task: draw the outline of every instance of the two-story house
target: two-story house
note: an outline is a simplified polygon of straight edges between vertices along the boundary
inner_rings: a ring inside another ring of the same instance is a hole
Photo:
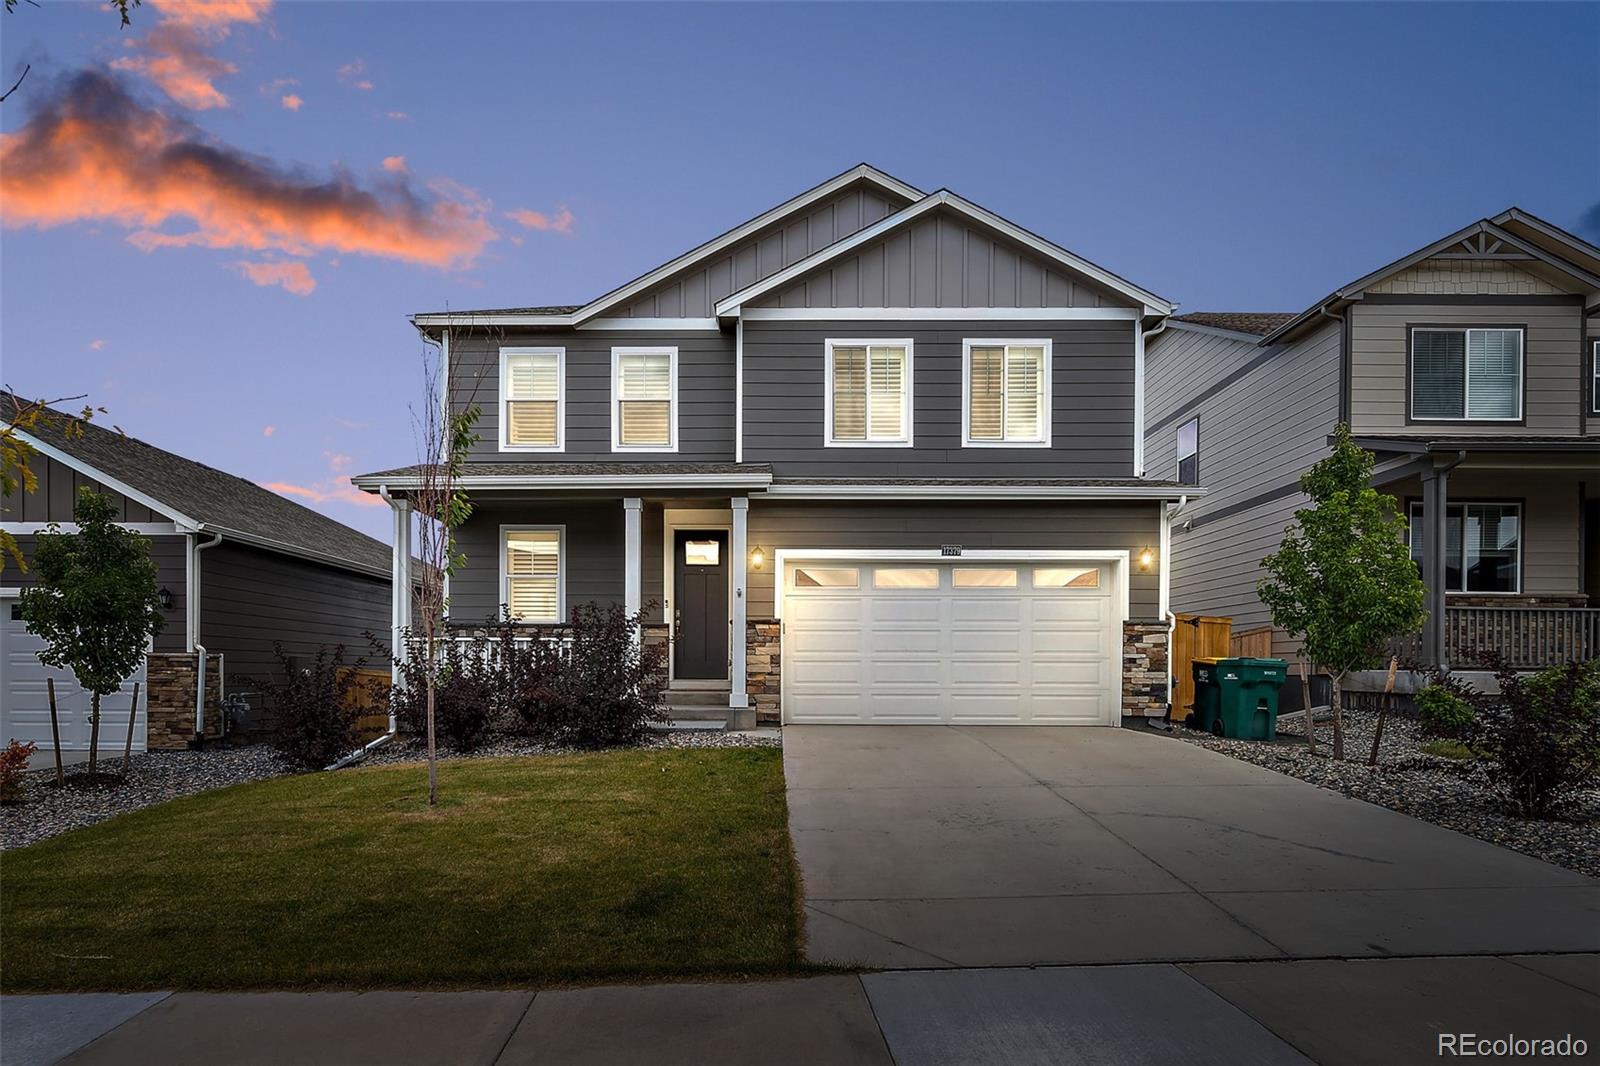
[[[443,349],[458,404],[481,403],[480,440],[464,479],[475,508],[460,537],[467,565],[450,580],[451,623],[480,624],[504,609],[528,625],[557,625],[582,600],[645,610],[670,636],[671,688],[713,693],[735,711],[783,722],[1117,724],[1123,714],[1162,713],[1165,699],[1167,508],[1194,490],[1142,476],[1144,339],[1172,313],[1172,303],[948,191],[925,193],[864,164],[827,181],[585,305],[414,315],[413,324]],[[405,508],[418,471],[404,467],[353,479],[397,507],[397,567],[407,559]]]
[[[1176,316],[1149,347],[1147,445],[1151,474],[1208,486],[1211,493],[1188,508],[1172,530],[1174,608],[1234,617],[1236,631],[1271,623],[1255,592],[1262,558],[1276,549],[1297,508],[1306,505],[1297,478],[1326,451],[1329,433],[1342,421],[1378,459],[1375,480],[1408,516],[1411,548],[1428,588],[1429,624],[1405,650],[1425,662],[1466,668],[1486,666],[1492,651],[1526,668],[1600,655],[1600,581],[1600,276],[1600,249],[1519,209],[1466,227],[1338,289],[1299,314],[1194,313]],[[1274,646],[1292,654],[1293,644],[1279,631]]]

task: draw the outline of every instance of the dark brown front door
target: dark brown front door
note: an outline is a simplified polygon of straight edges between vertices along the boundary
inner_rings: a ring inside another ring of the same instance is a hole
[[[728,675],[728,587],[727,533],[723,531],[679,531],[675,532],[674,557],[674,675],[680,679],[726,679]]]

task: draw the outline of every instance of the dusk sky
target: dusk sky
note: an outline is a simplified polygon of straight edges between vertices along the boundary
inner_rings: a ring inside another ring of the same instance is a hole
[[[749,5],[448,3],[146,2],[126,30],[99,3],[43,3],[0,15],[4,85],[33,68],[0,110],[0,380],[29,396],[87,395],[130,434],[277,489],[382,538],[387,514],[348,485],[347,475],[415,461],[408,406],[421,395],[420,344],[405,315],[422,310],[583,302],[860,161],[928,190],[946,187],[1192,310],[1300,310],[1330,290],[1465,224],[1513,205],[1600,240],[1600,5]]]

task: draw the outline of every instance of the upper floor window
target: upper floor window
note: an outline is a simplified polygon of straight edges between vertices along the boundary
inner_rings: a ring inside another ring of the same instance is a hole
[[[1044,447],[1050,444],[1050,386],[1052,346],[1050,340],[968,340],[964,341],[963,393],[964,403],[963,445],[968,447],[1001,446]]]
[[[1183,485],[1198,485],[1198,419],[1191,419],[1180,426],[1177,431],[1176,449],[1177,469],[1177,482]]]
[[[1595,413],[1600,414],[1600,341],[1596,341],[1593,346],[1591,367],[1592,371],[1591,410]]]
[[[617,450],[677,451],[677,348],[612,348],[612,448]]]
[[[513,620],[530,623],[558,623],[564,621],[564,529],[560,527],[502,527],[502,600]]]
[[[1520,506],[1513,503],[1487,503],[1466,502],[1446,505],[1445,553],[1446,591],[1454,593],[1516,593],[1520,591]],[[1414,500],[1409,506],[1408,536],[1412,556],[1420,568],[1424,564],[1423,504]]]
[[[1416,420],[1485,420],[1516,421],[1522,417],[1523,336],[1522,328],[1457,328],[1419,327],[1411,331],[1411,417]]]
[[[500,348],[501,365],[500,382],[500,450],[559,451],[563,446],[564,400],[564,348]]]
[[[910,446],[912,442],[912,342],[908,340],[827,340],[826,347],[827,446]]]

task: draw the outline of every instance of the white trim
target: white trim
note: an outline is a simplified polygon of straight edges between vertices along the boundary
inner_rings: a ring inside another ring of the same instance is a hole
[[[914,446],[914,341],[910,338],[883,338],[851,339],[829,338],[824,340],[825,402],[823,441],[825,448],[910,448]],[[904,387],[901,399],[903,437],[876,439],[870,436],[871,407],[870,352],[871,347],[902,348],[905,354]],[[841,346],[867,348],[864,370],[867,388],[864,417],[864,440],[836,440],[833,435],[834,379],[834,349]]]
[[[772,476],[767,473],[733,474],[692,474],[629,474],[578,476],[558,474],[550,475],[502,475],[468,476],[458,479],[457,484],[466,489],[617,489],[654,487],[700,489],[761,489],[771,484]],[[398,490],[417,488],[421,484],[417,477],[376,476],[351,479],[358,488],[372,492],[385,485]]]
[[[1600,414],[1600,340],[1595,340],[1592,345],[1592,360],[1591,367],[1593,380],[1591,384],[1590,413]]]
[[[943,484],[931,485],[901,485],[864,481],[858,484],[819,485],[797,484],[773,485],[754,494],[762,497],[792,499],[988,499],[1171,500],[1185,495],[1196,497],[1205,495],[1207,491],[1190,486],[1061,486],[1031,485],[1025,482],[1001,485]]]
[[[1101,308],[1079,307],[1055,308],[957,308],[935,307],[847,308],[801,308],[757,307],[738,309],[739,320],[748,321],[1014,321],[1128,321],[1142,319],[1142,311],[1134,308]]]
[[[961,436],[963,448],[1051,448],[1053,432],[1053,341],[1049,338],[962,338],[962,383]],[[971,349],[975,347],[1000,347],[1007,351],[1002,357],[1002,434],[1006,432],[1007,414],[1005,401],[1008,391],[1005,381],[1009,364],[1008,353],[1010,347],[1043,347],[1043,400],[1040,414],[1042,437],[1035,439],[973,440],[970,435],[971,407]]]
[[[599,331],[702,331],[721,332],[721,324],[717,318],[596,318],[582,322],[574,327],[580,331],[594,330]]]
[[[565,348],[560,346],[501,346],[499,350],[499,382],[497,398],[497,419],[500,452],[526,453],[531,452],[556,453],[565,451]],[[554,355],[556,360],[556,388],[555,443],[551,445],[510,443],[508,439],[509,419],[507,415],[507,405],[511,400],[508,394],[509,357]]]
[[[730,500],[732,519],[729,550],[729,568],[732,603],[729,650],[729,708],[743,708],[748,706],[747,660],[748,540],[748,497],[735,497]]]
[[[744,379],[744,321],[741,317],[735,325],[735,462],[743,462]]]
[[[409,319],[415,327],[469,328],[483,326],[572,326],[573,314],[541,314],[517,312],[485,312],[447,313],[413,314]]]
[[[500,607],[502,614],[509,610],[509,575],[506,568],[506,561],[508,541],[507,534],[515,532],[548,532],[553,531],[557,533],[557,575],[556,616],[554,623],[543,620],[532,620],[530,624],[558,624],[568,619],[567,604],[567,540],[565,524],[500,524],[498,538],[498,558]]]
[[[58,531],[62,533],[79,533],[79,525],[75,522],[19,522],[7,521],[0,523],[0,530],[17,535],[26,535],[44,532]],[[182,532],[175,522],[116,522],[119,528],[149,536],[162,535],[175,535]]]
[[[630,617],[638,614],[642,607],[642,498],[629,497],[622,500],[624,520],[624,610]]]
[[[693,509],[663,508],[663,593],[662,610],[669,637],[668,668],[668,684],[678,684],[688,687],[700,682],[709,682],[706,687],[717,687],[723,682],[719,679],[687,679],[683,682],[677,682],[675,674],[675,657],[670,644],[676,637],[672,602],[675,595],[675,534],[679,529],[721,531],[729,533],[729,552],[731,556],[733,521],[731,507],[726,509],[711,508]],[[731,621],[735,610],[734,597],[734,583],[730,569],[728,614]],[[729,655],[733,659],[735,645],[730,630]],[[742,636],[738,646],[743,647]]]
[[[674,453],[678,451],[678,348],[674,346],[613,346],[611,350],[610,414],[611,434],[611,451],[616,452]],[[643,354],[654,355],[667,354],[669,358],[669,405],[668,420],[669,436],[667,445],[629,445],[621,442],[620,395],[620,356]]]
[[[948,207],[1001,233],[1035,252],[1138,302],[1148,314],[1165,315],[1173,312],[1175,305],[1115,275],[947,190],[940,190],[885,218],[792,264],[770,276],[724,298],[715,305],[715,312],[719,317],[737,314],[742,305],[780,288],[819,267],[941,206]]]
[[[42,441],[22,429],[14,430],[16,438],[29,445],[39,454],[56,461],[90,477],[106,488],[114,491],[152,510],[165,515],[179,526],[192,530],[200,527],[202,523],[188,517],[150,496],[99,470],[80,458]]]
[[[451,405],[449,368],[450,364],[449,346],[450,342],[450,329],[442,329],[440,335],[439,396],[441,420],[440,427],[447,430],[450,424]]]
[[[1133,324],[1134,362],[1134,413],[1132,433],[1132,473],[1135,478],[1145,476],[1145,410],[1146,364],[1145,337],[1142,320],[1136,320]]]
[[[1175,452],[1173,480],[1180,484],[1184,484],[1182,477],[1182,462],[1186,457],[1182,452],[1182,432],[1184,428],[1192,424],[1195,428],[1195,448],[1191,454],[1196,460],[1196,479],[1198,483],[1199,471],[1199,445],[1198,426],[1199,418],[1197,414],[1177,425],[1175,432]]]
[[[5,586],[0,588],[0,599],[18,598],[23,590],[17,586]]]
[[[1410,379],[1405,384],[1409,398],[1409,420],[1414,423],[1518,423],[1524,418],[1528,368],[1527,329],[1521,325],[1484,326],[1418,325],[1411,327],[1407,355],[1407,369]],[[1471,375],[1470,366],[1470,334],[1488,332],[1506,332],[1519,334],[1519,361],[1517,399],[1517,413],[1513,416],[1474,416],[1470,414]],[[1418,416],[1415,411],[1416,391],[1415,337],[1418,332],[1452,333],[1463,332],[1463,416]]]
[[[916,201],[923,195],[920,191],[863,163],[771,209],[595,300],[579,310],[573,317],[579,322],[594,318],[603,310],[625,301],[668,277],[712,256],[785,216],[821,200],[863,177],[907,200]]]

